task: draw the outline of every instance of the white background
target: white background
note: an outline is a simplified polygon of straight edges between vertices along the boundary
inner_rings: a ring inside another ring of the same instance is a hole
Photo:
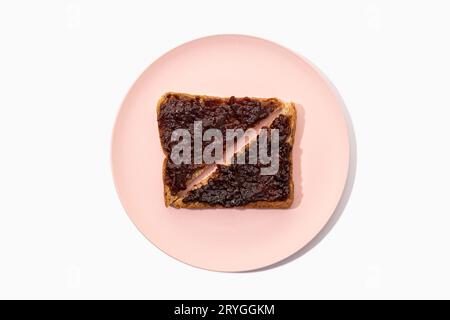
[[[450,94],[450,7],[448,1],[163,1],[1,1],[0,11],[0,298],[380,298],[450,298],[450,189]],[[163,254],[140,234],[123,211],[114,189],[110,169],[110,137],[116,113],[131,84],[150,63],[171,48],[198,37],[221,33],[239,33],[259,36],[279,43],[308,57],[331,79],[342,95],[353,120],[358,149],[357,173],[352,195],[346,209],[333,229],[314,249],[295,261],[269,271],[240,274],[215,273],[189,267]]]

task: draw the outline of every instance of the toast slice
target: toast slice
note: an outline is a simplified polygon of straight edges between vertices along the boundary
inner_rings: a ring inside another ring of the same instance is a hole
[[[224,169],[229,165],[212,165],[217,168],[213,172],[210,164],[202,162],[177,164],[172,160],[171,155],[174,147],[179,141],[172,141],[172,133],[178,129],[186,129],[193,136],[195,132],[193,124],[196,121],[202,121],[203,126],[201,130],[202,134],[210,128],[219,129],[223,134],[225,140],[225,130],[230,129],[244,129],[255,128],[275,114],[287,116],[289,120],[286,125],[289,129],[290,134],[284,145],[292,145],[295,128],[295,107],[293,103],[287,103],[275,98],[237,98],[233,97],[225,98],[169,92],[162,96],[158,102],[157,107],[158,124],[161,144],[165,155],[163,166],[164,196],[165,205],[180,208],[195,208],[220,207],[220,205],[208,203],[201,201],[189,201],[192,197],[191,192],[220,179],[220,168]],[[292,204],[293,192],[289,192],[288,196],[279,201],[253,201],[241,207],[286,207]],[[290,151],[283,161],[289,161],[289,174],[292,170],[292,163]],[[202,153],[209,143],[202,142]],[[292,177],[289,182],[289,189],[293,191]],[[191,161],[195,147],[191,144]],[[213,174],[202,175],[208,169]]]
[[[294,198],[294,190],[292,156],[292,149],[294,141],[296,126],[296,112],[294,103],[285,103],[277,117],[270,124],[270,129],[279,129],[279,171],[273,175],[261,175],[261,163],[253,164],[219,164],[214,172],[201,180],[191,189],[172,203],[172,207],[195,209],[232,207],[247,208],[288,208],[292,205]],[[249,144],[240,152],[245,154],[248,161]],[[259,140],[255,138],[250,144],[258,144]]]

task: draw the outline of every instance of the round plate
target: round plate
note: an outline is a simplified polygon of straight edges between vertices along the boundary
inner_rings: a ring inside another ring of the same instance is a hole
[[[128,215],[145,237],[168,255],[193,266],[216,271],[244,271],[258,269],[275,263],[297,252],[316,236],[333,214],[345,186],[349,165],[349,133],[342,103],[334,89],[309,62],[291,51],[272,42],[253,37],[240,35],[218,35],[191,41],[168,52],[148,67],[132,87],[123,103],[116,121],[112,142],[112,169],[117,192]],[[232,96],[277,97],[286,101],[294,101],[297,105],[298,121],[294,149],[294,167],[295,199],[291,209],[222,209],[196,210],[165,208],[163,198],[162,166],[163,157],[158,134],[156,107],[159,97],[167,91],[173,91],[216,96]]]

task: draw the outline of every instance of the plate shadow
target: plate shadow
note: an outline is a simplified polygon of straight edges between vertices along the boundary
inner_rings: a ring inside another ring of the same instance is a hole
[[[356,138],[352,121],[350,115],[342,98],[336,88],[328,78],[315,66],[316,71],[325,79],[333,90],[341,103],[348,129],[349,141],[349,168],[344,189],[340,199],[334,212],[326,224],[314,238],[299,250],[288,257],[275,263],[261,268],[239,272],[237,273],[246,273],[263,271],[279,267],[293,261],[302,256],[315,247],[330,232],[341,216],[349,200],[353,187],[356,175],[357,159],[357,147]],[[296,105],[297,111],[301,111],[300,116],[304,119],[304,109]],[[293,207],[300,205],[294,202]],[[313,65],[310,61],[302,57]],[[300,154],[302,152],[300,148]]]

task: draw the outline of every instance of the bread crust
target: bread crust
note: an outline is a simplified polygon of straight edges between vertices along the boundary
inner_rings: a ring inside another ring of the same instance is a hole
[[[179,195],[172,195],[169,186],[165,184],[166,171],[165,170],[168,159],[167,153],[163,150],[165,157],[163,164],[163,170],[162,174],[164,189],[164,202],[166,207],[171,206],[175,208],[200,209],[223,208],[221,205],[212,205],[200,202],[196,202],[184,203],[183,200],[186,195],[186,191],[183,196]],[[283,209],[288,208],[292,205],[294,198],[293,165],[292,152],[291,152],[289,161],[291,174],[290,181],[290,191],[289,196],[286,200],[280,201],[260,201],[252,202],[242,206],[232,207],[238,209],[252,208],[267,209]],[[278,107],[274,112],[281,108],[280,114],[287,116],[290,120],[291,134],[287,141],[289,144],[293,145],[295,135],[297,118],[295,106],[295,103],[291,102],[284,102],[277,98],[264,98],[250,97],[250,98],[261,102],[272,101],[276,101]],[[227,100],[228,98],[213,96],[201,95],[197,95],[175,92],[167,92],[158,100],[157,107],[157,118],[159,119],[162,104],[166,101],[169,95],[177,95],[182,97],[191,98],[199,97],[203,99],[214,99]],[[216,174],[212,173],[197,183],[191,190],[198,188],[208,183]],[[200,175],[205,168],[199,168],[193,175],[187,185]],[[163,144],[160,137],[161,146]]]

